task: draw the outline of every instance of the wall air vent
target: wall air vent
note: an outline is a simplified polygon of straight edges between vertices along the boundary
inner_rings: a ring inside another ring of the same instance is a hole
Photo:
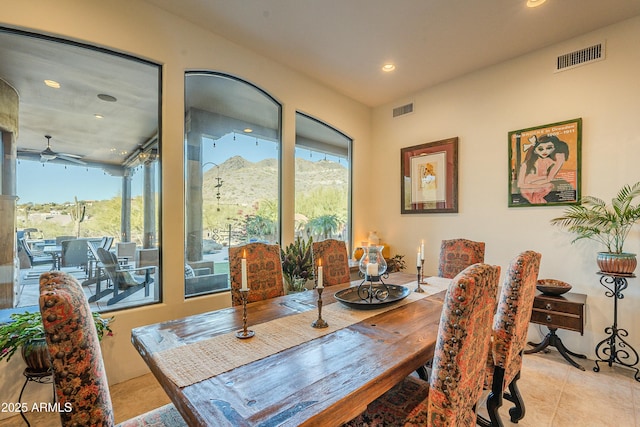
[[[394,118],[411,113],[414,111],[414,107],[413,103],[408,104],[393,108],[393,116]]]
[[[572,52],[558,56],[556,63],[556,72],[562,71],[605,59],[605,43],[598,43],[598,44]]]

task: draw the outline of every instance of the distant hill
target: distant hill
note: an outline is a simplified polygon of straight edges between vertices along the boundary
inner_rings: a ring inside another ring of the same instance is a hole
[[[233,156],[220,165],[205,172],[203,179],[203,198],[205,203],[212,203],[216,201],[216,192],[217,176],[222,179],[220,204],[249,206],[259,199],[278,199],[278,175],[276,159],[267,159],[257,162],[251,162],[240,156]],[[322,160],[314,162],[296,157],[295,164],[296,192],[309,192],[321,187],[325,188],[332,187],[340,189],[346,189],[348,185],[348,171],[346,167],[334,162]]]

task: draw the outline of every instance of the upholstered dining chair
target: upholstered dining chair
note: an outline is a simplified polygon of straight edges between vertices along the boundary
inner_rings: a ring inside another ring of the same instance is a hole
[[[257,242],[229,248],[229,266],[230,272],[232,305],[242,305],[242,299],[240,291],[242,274],[241,269],[241,260],[245,256],[247,267],[247,279],[249,291],[246,302],[253,302],[285,295],[280,248],[278,244],[267,244]]]
[[[312,254],[315,276],[317,278],[317,269],[320,260],[323,267],[323,285],[328,286],[350,282],[350,273],[348,256],[345,242],[333,239],[326,239],[326,240],[312,243]]]
[[[476,405],[482,391],[487,354],[490,346],[491,326],[496,307],[497,288],[501,267],[484,264],[474,264],[457,275],[449,286],[444,302],[433,361],[433,368],[429,383],[413,376],[408,377],[368,406],[365,412],[344,425],[351,426],[441,426],[462,427],[476,425]]]
[[[484,262],[485,246],[485,242],[477,242],[459,238],[460,239],[443,240],[441,244],[438,271],[438,277],[453,278],[460,272],[470,265]]]
[[[45,332],[45,337],[52,363],[56,397],[61,408],[60,415],[63,427],[72,426],[114,426],[114,414],[99,339],[89,304],[80,284],[72,275],[58,271],[46,272],[40,276],[40,306]],[[186,423],[171,403],[119,424],[126,427],[159,425],[168,426],[186,426]]]
[[[503,397],[516,405],[509,410],[511,421],[516,423],[525,416],[524,402],[517,386],[522,364],[522,356],[526,343],[529,322],[531,317],[541,257],[541,254],[533,251],[526,251],[517,255],[510,263],[498,302],[497,310],[494,320],[492,342],[487,362],[485,382],[484,388],[490,390],[486,403],[489,420],[479,416],[478,424],[484,426],[504,426],[497,410],[502,406]]]

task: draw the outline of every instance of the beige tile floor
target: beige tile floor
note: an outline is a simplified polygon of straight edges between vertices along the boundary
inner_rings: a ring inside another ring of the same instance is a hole
[[[592,372],[594,362],[584,360],[585,372],[568,365],[554,349],[548,353],[538,353],[525,356],[521,379],[519,383],[526,407],[526,415],[517,425],[509,422],[508,411],[510,403],[506,402],[500,412],[505,426],[535,427],[609,427],[640,427],[640,382],[635,380],[632,371],[615,366],[611,368],[604,365],[599,373]],[[117,423],[167,403],[169,399],[150,373],[110,387]],[[27,416],[33,427],[61,426],[57,414],[47,413],[31,413]],[[24,422],[19,415],[11,418],[0,421],[0,427],[25,426]]]

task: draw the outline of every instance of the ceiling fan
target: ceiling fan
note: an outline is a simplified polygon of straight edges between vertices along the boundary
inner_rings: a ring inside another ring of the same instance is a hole
[[[87,165],[84,161],[80,160],[81,156],[72,154],[64,153],[59,153],[52,150],[50,146],[51,135],[44,135],[47,140],[47,147],[42,151],[38,153],[40,157],[40,161],[43,163],[53,160],[58,159],[63,160],[82,165]],[[24,150],[25,153],[31,153],[36,154],[31,150]]]

